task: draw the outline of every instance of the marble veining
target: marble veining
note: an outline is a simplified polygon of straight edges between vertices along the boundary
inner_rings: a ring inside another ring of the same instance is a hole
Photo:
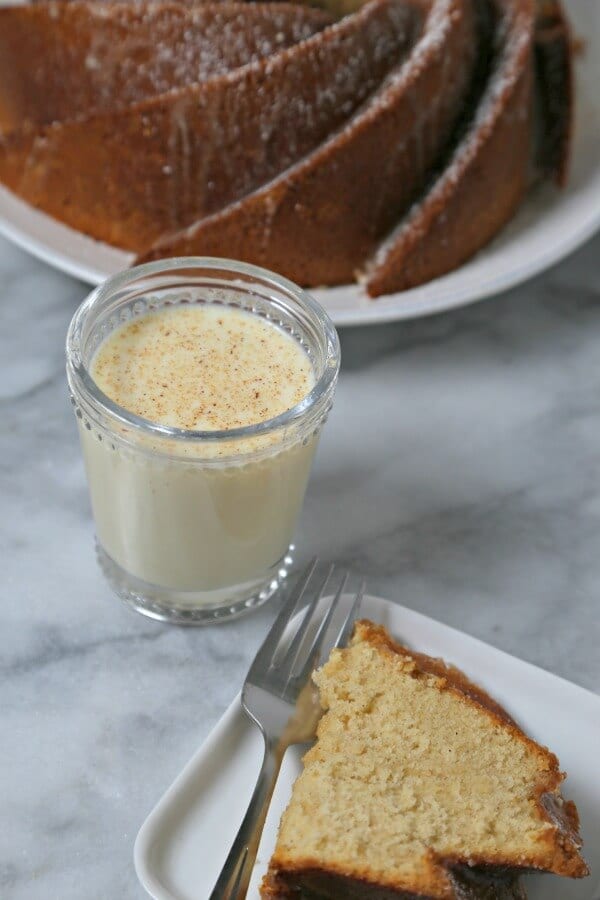
[[[542,277],[493,300],[422,321],[342,331],[343,367],[336,404],[324,434],[308,494],[298,541],[303,559],[316,552],[366,575],[370,590],[417,609],[594,690],[600,690],[599,624],[600,558],[600,236]],[[2,618],[0,629],[0,897],[4,900],[140,900],[144,895],[132,867],[132,844],[141,821],[229,704],[274,613],[270,607],[238,622],[208,630],[187,630],[157,625],[124,609],[110,594],[95,565],[91,520],[80,453],[64,377],[63,341],[69,318],[88,289],[0,241],[0,531]]]

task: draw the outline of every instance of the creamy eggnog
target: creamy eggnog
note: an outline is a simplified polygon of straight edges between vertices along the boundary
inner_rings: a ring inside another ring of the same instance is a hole
[[[100,389],[123,408],[155,423],[188,430],[219,431],[248,426],[271,419],[296,405],[310,392],[315,382],[315,375],[309,358],[298,342],[273,324],[244,310],[210,305],[183,305],[145,314],[121,325],[100,346],[92,359],[90,374]]]
[[[84,427],[81,431],[98,537],[105,551],[117,564],[143,581],[181,591],[214,591],[229,585],[249,582],[278,561],[288,549],[306,486],[315,444],[314,439],[272,452],[262,436],[248,436],[235,444],[235,462],[218,461],[232,452],[229,442],[188,443],[183,450],[188,461],[164,459],[154,457],[152,439],[147,444],[148,454],[130,453],[126,447],[109,448]],[[179,307],[146,314],[120,326],[100,346],[92,359],[90,374],[100,389],[123,408],[154,423],[192,431],[224,431],[260,423],[291,409],[309,393],[316,381],[310,359],[296,340],[265,320],[240,309],[208,306]]]
[[[161,261],[122,272],[93,292],[74,316],[67,339],[67,372],[81,437],[93,510],[100,564],[117,594],[147,615],[179,622],[199,622],[227,618],[264,601],[277,589],[291,562],[289,551],[304,495],[318,436],[332,402],[339,364],[339,346],[333,325],[318,304],[296,286],[264,270],[227,260],[189,258]]]

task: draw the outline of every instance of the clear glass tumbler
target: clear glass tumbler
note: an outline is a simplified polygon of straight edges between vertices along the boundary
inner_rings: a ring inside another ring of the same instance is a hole
[[[67,335],[67,375],[81,440],[95,522],[98,559],[113,590],[134,609],[154,618],[184,624],[205,624],[236,616],[268,600],[286,576],[292,561],[292,542],[320,432],[332,404],[340,361],[339,340],[330,318],[313,298],[294,284],[266,270],[225,259],[179,258],[143,265],[116,275],[91,293],[76,312]],[[271,321],[297,340],[312,361],[316,385],[295,407],[272,419],[246,427],[220,431],[195,431],[162,426],[137,416],[110,400],[89,375],[92,358],[101,341],[124,321],[163,307],[198,303],[237,307]]]

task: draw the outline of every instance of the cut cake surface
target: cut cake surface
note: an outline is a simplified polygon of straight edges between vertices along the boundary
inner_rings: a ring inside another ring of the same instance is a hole
[[[580,854],[577,809],[559,794],[563,777],[555,755],[529,738],[497,703],[456,669],[396,644],[382,628],[365,621],[358,623],[350,647],[335,651],[315,677],[324,711],[318,730],[318,740],[304,757],[304,767],[282,819],[277,844],[263,887],[262,898],[358,898],[442,900],[500,900],[526,897],[518,877],[520,871],[536,870],[580,878],[588,872]]]

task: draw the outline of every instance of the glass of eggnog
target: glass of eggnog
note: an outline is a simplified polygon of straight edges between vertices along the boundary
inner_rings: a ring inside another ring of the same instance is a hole
[[[340,360],[338,336],[328,315],[309,294],[285,279],[263,269],[224,259],[179,258],[138,266],[109,279],[87,297],[74,316],[67,336],[67,372],[72,402],[77,417],[95,523],[98,560],[111,586],[124,601],[147,616],[178,623],[203,624],[231,618],[263,603],[278,589],[292,562],[293,539],[320,431],[332,404]]]

